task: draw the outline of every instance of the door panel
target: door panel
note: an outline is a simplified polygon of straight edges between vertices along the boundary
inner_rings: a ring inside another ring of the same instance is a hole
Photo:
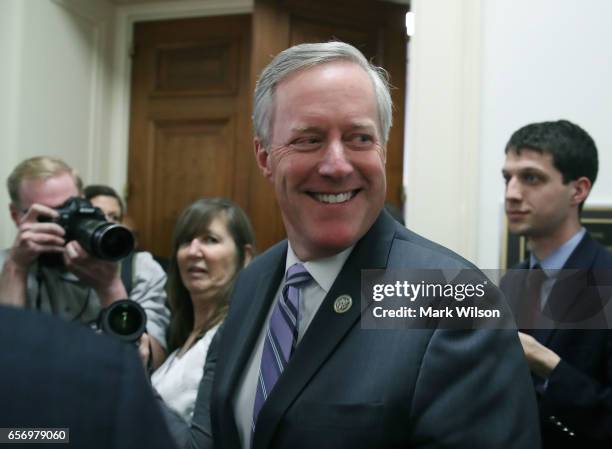
[[[151,189],[153,200],[150,218],[147,222],[152,239],[150,247],[153,254],[167,254],[168,246],[168,238],[172,233],[176,219],[185,205],[199,198],[217,196],[232,197],[232,185],[226,181],[233,178],[232,162],[235,156],[232,142],[235,131],[232,121],[225,119],[166,121],[154,121],[153,158],[154,162],[153,175],[155,182]]]
[[[128,210],[140,233],[140,245],[160,257],[169,257],[171,236],[178,214],[197,198],[219,196],[232,198],[247,210],[246,195],[248,178],[242,168],[245,158],[252,157],[249,120],[250,16],[243,15],[140,23],[135,26],[134,38],[135,48],[133,68]]]

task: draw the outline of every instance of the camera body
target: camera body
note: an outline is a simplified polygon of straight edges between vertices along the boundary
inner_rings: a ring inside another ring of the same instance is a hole
[[[76,240],[91,255],[104,260],[117,261],[129,255],[134,249],[134,237],[130,230],[121,225],[107,221],[101,209],[93,206],[89,200],[81,197],[72,197],[55,209],[60,216],[54,218],[43,216],[38,217],[38,222],[53,222],[59,224],[65,231],[65,242]],[[53,260],[45,255],[41,255],[41,263],[48,265],[45,260]]]

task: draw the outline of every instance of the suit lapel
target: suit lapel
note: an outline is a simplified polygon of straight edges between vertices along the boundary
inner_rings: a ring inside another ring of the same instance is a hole
[[[392,218],[383,212],[368,232],[355,247],[313,319],[307,331],[295,351],[289,364],[272,391],[259,414],[254,444],[254,449],[269,447],[277,427],[284,414],[311,379],[332,354],[344,337],[360,318],[361,299],[360,286],[362,269],[385,269],[394,234],[395,224]],[[350,295],[354,305],[344,313],[339,314],[334,311],[334,302],[339,295]]]
[[[286,256],[286,250],[274,266],[270,266],[269,270],[259,276],[257,284],[252,288],[252,301],[245,316],[247,319],[241,320],[241,326],[238,331],[237,337],[233,341],[238,344],[233,348],[237,357],[231,358],[227,373],[230,390],[233,391],[242,374],[246,364],[250,357],[268,313],[271,304],[275,296],[279,284],[283,276]]]
[[[233,409],[233,401],[227,399],[235,396],[236,389],[250,357],[280,282],[284,273],[287,247],[287,242],[272,250],[266,265],[266,269],[259,274],[255,282],[250,285],[240,285],[246,293],[242,299],[249,301],[248,307],[237,307],[235,312],[241,314],[237,319],[231,320],[235,326],[224,328],[223,333],[233,336],[222,340],[230,342],[221,349],[230,356],[223,358],[227,361],[224,367],[215,373],[215,382],[219,385],[214,390],[226,393],[216,401],[217,409],[210,412],[219,417],[219,424],[224,435],[225,443],[223,447],[240,449],[240,444]]]

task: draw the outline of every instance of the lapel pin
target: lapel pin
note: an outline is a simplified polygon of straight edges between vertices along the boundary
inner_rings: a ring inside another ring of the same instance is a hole
[[[352,304],[352,300],[351,296],[347,295],[341,295],[335,299],[334,304],[334,311],[339,314],[345,313],[347,311],[351,308]]]

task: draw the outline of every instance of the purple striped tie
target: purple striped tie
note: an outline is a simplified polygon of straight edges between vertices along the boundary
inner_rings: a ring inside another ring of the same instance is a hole
[[[285,284],[274,308],[266,332],[255,398],[252,425],[252,433],[254,433],[255,425],[259,412],[281,374],[287,365],[297,341],[298,329],[298,316],[300,296],[300,287],[312,279],[311,276],[301,263],[296,263],[287,270]]]

